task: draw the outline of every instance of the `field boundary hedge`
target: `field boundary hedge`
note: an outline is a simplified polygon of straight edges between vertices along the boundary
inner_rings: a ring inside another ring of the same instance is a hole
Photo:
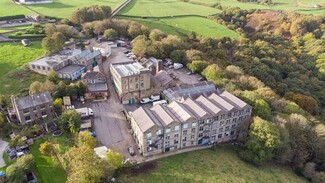
[[[5,16],[0,17],[0,21],[11,20],[16,19],[20,19],[25,18],[25,15],[21,14],[19,15]]]

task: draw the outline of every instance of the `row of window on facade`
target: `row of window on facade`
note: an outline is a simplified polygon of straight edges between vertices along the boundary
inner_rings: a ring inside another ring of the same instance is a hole
[[[243,120],[243,116],[242,116],[237,119],[238,118],[233,118],[232,121],[228,120],[224,121],[220,121],[219,126],[219,127],[223,126],[227,126],[225,128],[226,131],[228,131],[230,127],[229,125],[232,124],[230,129],[234,129],[236,127],[236,123],[238,122],[242,122]],[[204,121],[202,120],[200,120],[199,131],[209,130],[210,129],[207,125],[204,129]],[[186,135],[187,130],[184,130],[188,128],[188,123],[184,123],[182,128],[184,131],[183,132],[184,135]],[[195,133],[197,123],[195,122],[192,123],[192,128],[191,132],[194,133]],[[213,122],[212,125],[212,129],[216,129],[218,126],[218,122]],[[171,132],[171,128],[169,127],[165,129],[165,133],[167,134]],[[151,131],[148,131],[146,135],[147,138],[150,138],[152,135]],[[180,127],[179,125],[176,125],[174,129],[175,132],[179,131]],[[156,133],[157,136],[162,134],[161,131],[161,129],[159,129]],[[222,127],[223,128],[219,128],[219,130],[224,128]],[[246,115],[245,118],[247,117]],[[185,134],[184,133],[185,131]]]
[[[38,66],[32,65],[32,68],[35,69],[36,68],[40,70],[40,69],[49,71],[52,69],[50,67],[40,66]]]
[[[33,115],[35,116],[35,118],[39,118],[44,116],[48,116],[47,115],[46,111],[42,111],[41,114],[41,116],[38,116],[38,114]],[[31,120],[31,116],[29,115],[24,117],[26,118],[25,119],[26,121]]]
[[[37,112],[39,110],[45,110],[46,105],[45,107],[45,105],[40,105],[42,106],[35,107],[31,110],[34,112]],[[23,110],[23,113],[26,114],[30,112],[30,109],[27,109]],[[52,107],[51,105],[50,107]]]

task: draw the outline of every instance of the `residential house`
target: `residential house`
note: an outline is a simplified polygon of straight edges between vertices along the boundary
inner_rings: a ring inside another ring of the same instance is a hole
[[[87,88],[87,90],[85,94],[85,98],[88,99],[99,99],[99,98],[103,99],[107,99],[108,95],[108,88],[106,78],[106,76],[102,73],[98,71],[88,71],[82,75],[81,80],[86,84]]]
[[[112,63],[110,67],[114,88],[115,88],[120,99],[121,103],[125,104],[138,102],[144,97],[150,96],[151,83],[150,76],[150,70],[143,67],[140,63],[132,61],[133,62],[116,63]]]
[[[107,57],[109,57],[111,54],[111,47],[108,42],[104,42],[102,43],[96,43],[91,46],[92,48],[92,50],[96,50],[100,51],[101,55]]]
[[[18,98],[14,96],[11,97],[12,105],[15,112],[20,123],[24,124],[37,121],[47,117],[54,117],[53,101],[49,92],[43,92],[41,93]]]
[[[148,109],[141,107],[130,113],[130,118],[133,135],[140,150],[143,156],[147,156],[175,150],[202,145],[206,146],[210,144],[231,141],[243,137],[243,132],[247,132],[247,122],[249,125],[252,107],[247,104],[235,96],[224,90],[218,91],[209,95],[199,95],[197,98],[189,97],[182,101],[173,101],[167,105],[160,104]]]

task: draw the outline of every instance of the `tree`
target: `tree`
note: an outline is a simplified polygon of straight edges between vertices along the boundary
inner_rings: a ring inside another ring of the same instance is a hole
[[[48,141],[46,141],[41,144],[40,145],[39,150],[41,153],[42,154],[48,156],[52,156],[54,154],[55,150],[53,144]]]
[[[280,138],[280,134],[278,128],[273,124],[258,117],[255,117],[251,126],[250,129],[247,141],[245,145],[246,149],[242,154],[245,158],[257,164],[261,164],[273,157],[274,150],[275,150],[279,147],[281,143]]]
[[[30,85],[29,90],[31,94],[35,94],[39,93],[43,91],[43,84],[41,82],[37,81],[34,82]]]
[[[7,105],[7,99],[4,95],[0,95],[0,108],[5,108]]]
[[[79,96],[83,96],[86,91],[86,86],[82,81],[78,81],[76,85],[77,87],[77,95]]]
[[[94,150],[88,146],[82,146],[78,147],[73,147],[68,150],[64,156],[68,164],[68,169],[69,171],[68,178],[67,182],[70,183],[80,182],[81,183],[94,183],[101,182],[101,180],[105,177],[107,172],[109,172],[109,171],[104,161],[103,161],[96,156]]]
[[[114,170],[116,170],[122,167],[123,163],[123,157],[120,153],[112,151],[110,148],[107,153],[107,160],[110,167]]]
[[[194,61],[190,62],[192,63],[187,64],[188,69],[189,69],[196,73],[200,73],[210,64],[206,61],[202,60],[196,60]]]
[[[306,164],[303,171],[303,175],[307,178],[310,179],[314,176],[315,172],[315,168],[316,164],[312,162],[310,162]]]
[[[62,112],[63,105],[63,101],[62,98],[56,98],[53,103],[53,107],[54,107],[56,113],[60,115]]]
[[[136,55],[140,57],[144,57],[146,53],[147,48],[149,44],[149,42],[146,36],[142,35],[137,37],[131,42],[132,46],[132,52]]]
[[[316,64],[317,69],[318,67],[319,73],[320,73],[325,75],[325,53],[321,54],[317,57]]]
[[[222,72],[218,65],[214,64],[210,65],[203,70],[202,75],[208,80],[214,82],[218,82],[216,81],[220,80],[221,76],[221,72]]]
[[[166,38],[166,34],[161,31],[157,29],[153,29],[153,31],[152,29],[149,35],[149,39],[152,41],[161,41],[165,36]]]
[[[56,32],[52,35],[52,39],[53,39],[55,43],[55,47],[56,51],[57,51],[61,50],[64,46],[65,42],[65,36],[60,32]]]
[[[91,147],[89,148],[94,148],[96,145],[96,140],[91,134],[89,131],[83,131],[79,133],[78,136],[77,140],[77,144],[79,147],[85,145]]]
[[[55,24],[47,23],[44,27],[45,32],[47,36],[48,37],[52,37],[52,36],[56,31],[57,33],[57,30]]]
[[[7,121],[5,116],[1,111],[0,114],[0,128],[4,127],[4,126]]]
[[[23,182],[24,177],[24,173],[22,169],[20,167],[13,165],[11,165],[7,167],[6,171],[6,175],[8,179],[11,183],[19,183]]]
[[[256,115],[262,117],[263,119],[270,120],[271,118],[271,109],[266,101],[262,99],[259,99],[255,101],[254,111]]]
[[[75,110],[67,110],[63,112],[63,113],[59,118],[59,122],[62,128],[62,129],[67,130],[72,133],[77,133],[80,127],[81,119],[80,113],[79,115]]]
[[[140,35],[144,35],[143,34],[141,27],[141,24],[140,24],[133,22],[132,22],[128,29],[128,34],[131,38],[135,38]]]
[[[113,29],[107,29],[106,31],[105,29],[104,35],[107,39],[111,40],[115,40],[119,37],[118,36],[117,32]]]
[[[55,91],[55,86],[51,81],[47,80],[42,84],[41,90],[43,91],[47,91],[51,93]]]
[[[319,107],[317,102],[313,97],[305,95],[299,93],[295,93],[289,92],[285,94],[285,98],[294,102],[300,106],[303,109],[312,114],[318,114],[319,110]]]
[[[187,64],[185,56],[185,51],[183,50],[175,50],[171,52],[170,57],[173,62],[177,63],[181,63],[185,65]]]
[[[55,84],[57,84],[57,83],[59,79],[59,78],[57,74],[54,70],[51,70],[47,75],[47,79]]]
[[[56,50],[56,45],[54,39],[53,39],[50,37],[45,37],[42,41],[42,47],[45,51],[46,49],[46,52],[50,53],[54,53]]]
[[[325,172],[316,172],[313,178],[312,179],[312,183],[324,183],[325,181]]]
[[[23,182],[24,174],[25,173],[33,167],[34,163],[34,159],[32,155],[30,154],[26,155],[25,155],[19,158],[17,158],[17,161],[9,166],[8,167],[6,170],[6,176],[7,176],[9,181],[13,183],[19,183]]]

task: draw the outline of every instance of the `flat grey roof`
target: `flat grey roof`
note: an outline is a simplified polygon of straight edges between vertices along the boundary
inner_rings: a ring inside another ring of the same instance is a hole
[[[33,65],[34,65],[50,67],[54,67],[54,66],[59,64],[71,58],[80,53],[81,53],[81,50],[79,49],[67,49],[63,50],[58,53],[46,56],[38,59],[32,62],[29,63]]]
[[[75,65],[69,65],[63,68],[58,70],[57,72],[63,74],[71,74],[80,70],[83,68],[85,68],[85,66]]]
[[[87,84],[87,89],[88,87],[89,92],[94,92],[107,91],[108,89],[107,84],[105,83],[97,83],[93,84]]]
[[[140,71],[149,71],[149,69],[143,67],[140,63],[136,62],[126,62],[124,63],[114,63],[110,66],[112,67],[116,70],[118,74],[122,77],[136,75],[140,74]]]
[[[47,92],[38,93],[40,94],[31,95],[19,98],[15,98],[14,101],[14,102],[18,109],[26,109],[37,106],[51,102],[53,102],[53,101],[49,92],[45,91]]]

